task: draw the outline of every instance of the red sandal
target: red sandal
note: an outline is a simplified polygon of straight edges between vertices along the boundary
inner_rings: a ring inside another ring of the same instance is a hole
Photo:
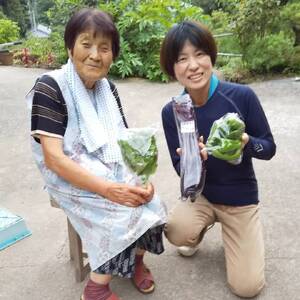
[[[101,299],[110,300],[120,300],[117,296],[117,295],[112,292],[111,291],[108,284],[106,285],[97,284],[90,279],[89,280],[86,285],[83,295],[81,296],[81,300],[97,300]]]
[[[154,279],[152,275],[150,270],[144,264],[142,259],[136,263],[135,271],[134,275],[132,279],[134,285],[141,293],[146,294],[152,293],[154,291],[155,287]],[[147,286],[148,287],[144,287],[145,283]],[[147,282],[150,284],[146,284]]]
[[[108,300],[119,300],[121,299],[117,297],[116,294],[112,293],[109,298],[105,299]],[[86,300],[84,297],[84,295],[82,295],[81,298],[81,300]]]

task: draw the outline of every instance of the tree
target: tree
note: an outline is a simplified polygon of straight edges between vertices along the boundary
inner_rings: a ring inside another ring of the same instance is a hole
[[[296,1],[292,1],[292,2],[287,4],[283,9],[281,13],[284,22],[290,27],[291,27],[295,35],[295,41],[294,46],[299,46],[300,44],[300,2]]]
[[[84,2],[86,6],[91,7],[96,7],[99,3],[99,1],[97,0],[86,0],[82,1]]]
[[[218,4],[218,0],[190,0],[192,1],[187,1],[193,5],[197,6],[202,8],[205,14],[211,14],[214,10],[218,9],[219,5]]]
[[[4,15],[3,10],[1,6],[0,7],[0,19],[6,19],[7,18],[5,14]]]
[[[254,41],[258,38],[263,38],[267,34],[273,32],[276,26],[276,23],[280,14],[280,1],[276,0],[218,0],[223,9],[229,13],[231,17],[232,28],[239,38],[242,50],[244,50]]]
[[[86,7],[96,7],[96,5],[101,1],[93,0],[53,0],[54,4],[47,12],[47,16],[50,23],[54,28],[55,29],[61,32],[62,32],[66,24],[70,17],[73,13],[81,8]]]
[[[36,6],[35,4],[36,10],[37,22],[41,24],[48,25],[50,25],[50,20],[49,20],[47,15],[47,11],[54,6],[55,2],[54,0],[36,0]]]

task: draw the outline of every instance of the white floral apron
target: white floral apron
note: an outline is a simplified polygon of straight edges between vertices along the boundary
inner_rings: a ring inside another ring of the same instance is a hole
[[[35,160],[44,178],[46,190],[58,203],[65,212],[73,226],[80,236],[84,247],[88,253],[90,265],[92,270],[96,269],[125,249],[145,233],[150,228],[166,223],[166,208],[157,195],[147,204],[134,208],[129,207],[118,204],[104,198],[97,194],[80,189],[73,186],[50,170],[45,165],[41,145],[35,141],[32,136],[32,147]],[[77,114],[69,87],[66,81],[64,72],[60,69],[47,73],[47,75],[52,77],[58,83],[67,106],[68,116],[68,122],[63,141],[63,147],[64,153],[93,174],[110,181],[123,183],[127,174],[126,169],[122,163],[103,163],[101,159],[101,149],[89,154],[80,137],[80,131]],[[116,106],[117,122],[121,131],[124,127],[122,117]],[[34,88],[27,97],[28,103],[31,111]]]

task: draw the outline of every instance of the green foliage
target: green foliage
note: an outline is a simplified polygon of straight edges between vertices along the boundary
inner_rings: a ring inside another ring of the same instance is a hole
[[[185,19],[193,19],[205,21],[208,18],[203,15],[202,9],[182,2],[178,0],[148,0],[142,1],[119,0],[115,1],[108,1],[108,3],[100,5],[100,9],[110,12],[113,16],[121,37],[121,54],[111,70],[111,74],[119,77],[136,76],[143,77],[152,80],[156,80],[167,81],[167,78],[160,69],[159,60],[159,54],[161,42],[167,31],[172,25]]]
[[[126,42],[121,35],[120,40],[122,47],[121,57],[117,61],[112,67],[110,71],[110,74],[123,78],[131,76],[135,75],[134,74],[134,70],[142,66],[142,62],[138,56],[137,55],[137,54],[131,52],[130,46],[128,42]]]
[[[64,47],[64,42],[62,38],[59,34],[54,32],[50,36],[49,38],[43,38],[31,36],[23,42],[20,46],[16,47],[19,51],[18,58],[20,59],[19,63],[22,63],[21,58],[22,55],[20,53],[23,48],[27,48],[29,52],[30,59],[32,64],[36,66],[42,66],[57,67],[65,63],[66,63],[68,57],[66,51]]]
[[[64,64],[67,62],[68,56],[66,49],[65,50],[64,40],[62,36],[62,35],[57,32],[52,32],[49,38],[51,45],[51,53],[53,54],[54,58],[54,63],[59,65]]]
[[[67,22],[70,18],[73,13],[78,10],[85,7],[95,7],[95,6],[98,1],[92,0],[53,0],[54,4],[47,12],[47,18],[50,20],[51,28],[61,33],[63,33],[65,26]]]
[[[8,19],[0,19],[0,44],[3,43],[15,41],[19,39],[20,35],[20,29],[17,24],[17,23],[12,21]]]
[[[121,39],[121,50],[120,55],[110,70],[111,75],[123,78],[131,76],[143,77],[152,80],[168,81],[167,77],[161,72],[159,64],[159,54],[161,42],[165,34],[172,25],[185,19],[195,19],[206,23],[214,35],[231,32],[234,36],[216,37],[219,52],[232,53],[243,53],[243,58],[230,58],[219,55],[216,67],[223,72],[225,78],[234,81],[243,81],[249,74],[249,69],[253,73],[271,72],[281,70],[300,72],[300,0],[187,0],[183,1],[177,0],[52,0],[29,0],[36,3],[37,22],[47,25],[51,24],[52,34],[48,39],[29,38],[22,47],[28,47],[35,58],[37,65],[49,62],[49,54],[54,60],[53,65],[57,66],[66,62],[67,54],[64,48],[63,34],[66,22],[75,11],[84,7],[98,7],[103,10],[111,13],[119,30]],[[30,25],[28,13],[28,0],[0,0],[0,42],[19,40],[19,35],[24,36]]]
[[[291,2],[293,3],[288,3],[283,9],[281,12],[281,16],[283,19],[283,21],[289,24],[291,25],[289,26],[297,25],[295,24],[300,25],[300,2]]]
[[[298,63],[298,58],[293,48],[293,40],[295,40],[295,45],[300,44],[300,27],[295,26],[298,21],[299,11],[299,0],[291,1],[284,7],[287,1],[267,0],[219,0],[219,4],[222,9],[222,13],[212,13],[212,22],[214,29],[227,31],[235,33],[236,37],[230,42],[228,38],[219,40],[219,48],[222,52],[226,52],[222,49],[231,49],[231,52],[239,52],[243,54],[241,69],[231,58],[227,63],[224,58],[218,59],[218,64],[222,66],[223,71],[226,77],[230,76],[231,79],[238,80],[243,76],[233,74],[243,74],[246,67],[254,73],[281,71],[287,68],[297,69]],[[236,41],[237,46],[233,47]]]
[[[213,11],[218,9],[218,0],[193,0],[189,1],[185,1],[195,6],[198,6],[202,8],[205,14],[211,14]]]
[[[231,19],[230,18],[230,14],[224,11],[218,10],[212,12],[211,18],[210,22],[211,22],[212,29],[214,33],[223,33],[228,30],[229,30],[231,25],[230,23]]]
[[[1,4],[3,12],[8,18],[16,22],[20,28],[20,32],[21,36],[25,36],[26,31],[27,31],[30,26],[30,21],[28,11],[27,0],[2,0]]]
[[[50,21],[47,15],[47,11],[54,6],[55,3],[54,0],[35,0],[36,6],[36,11],[37,21],[39,24],[50,25]]]
[[[267,34],[272,32],[275,26],[276,18],[280,17],[279,16],[279,4],[280,4],[278,0],[231,0],[230,4],[236,6],[233,10],[231,21],[233,24],[233,28],[239,39],[242,50],[245,50],[250,45],[258,38],[263,38]]]
[[[28,36],[30,37],[25,41],[24,42],[21,47],[24,48],[28,48],[30,55],[35,59],[33,60],[39,64],[47,64],[48,56],[52,49],[52,45],[49,39],[47,38],[41,38],[32,36]]]
[[[300,72],[300,46],[298,46],[294,48],[294,52],[291,56],[289,62],[289,70],[292,71],[296,72]]]
[[[234,82],[245,82],[246,78],[249,77],[249,72],[245,65],[240,57],[232,57],[230,58],[226,57],[228,58],[223,58],[223,64],[219,66],[219,62],[217,65],[218,69],[223,75],[225,79],[226,80]],[[220,60],[219,58],[218,63]]]
[[[300,2],[298,1],[292,1],[294,2],[289,3],[285,6],[281,12],[282,24],[284,24],[293,30],[295,36],[295,40],[294,45],[299,47],[300,43]]]
[[[218,34],[228,33],[232,33],[234,31],[232,27],[232,25],[230,21],[230,14],[227,13],[222,11],[214,11],[212,14],[210,22],[211,22],[211,27],[210,27],[212,31],[216,36],[216,40],[218,48],[218,52],[227,53],[234,53],[238,54],[241,53],[241,49],[239,41],[237,35],[233,35],[224,37],[217,37]],[[218,58],[218,62],[222,64],[223,57],[219,56]]]
[[[293,43],[293,39],[281,31],[281,32],[273,34],[267,35],[264,37],[255,41],[248,47],[246,52],[245,59],[250,70],[254,70],[261,73],[263,72],[276,71],[282,71],[289,63],[290,57],[294,54]]]
[[[0,7],[0,19],[7,19],[6,15],[5,15],[1,6]]]

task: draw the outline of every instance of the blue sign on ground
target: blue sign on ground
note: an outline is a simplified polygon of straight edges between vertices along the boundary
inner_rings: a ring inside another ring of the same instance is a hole
[[[19,216],[13,214],[9,211],[5,209],[0,207],[0,250],[1,250],[26,237],[30,235],[31,235],[31,233],[27,228],[24,219]]]

